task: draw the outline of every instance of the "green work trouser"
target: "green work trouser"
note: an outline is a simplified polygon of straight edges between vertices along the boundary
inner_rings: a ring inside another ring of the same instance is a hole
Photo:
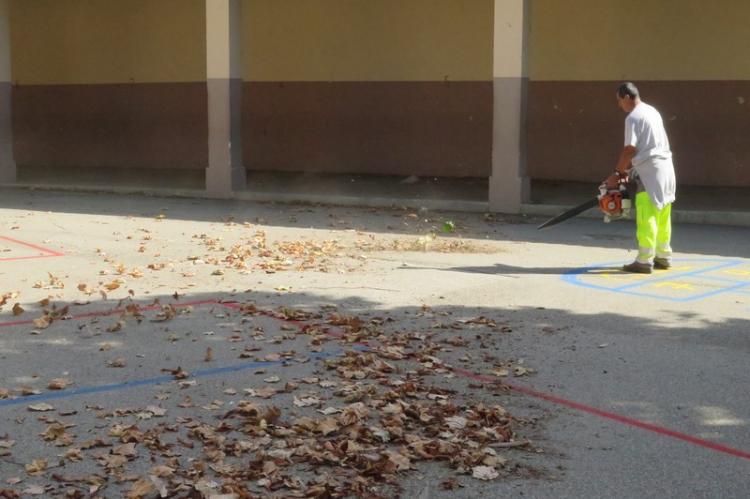
[[[636,196],[637,238],[639,246],[637,261],[641,263],[651,263],[654,256],[669,260],[672,254],[670,243],[671,237],[671,203],[659,209],[655,206],[646,192],[639,192]]]

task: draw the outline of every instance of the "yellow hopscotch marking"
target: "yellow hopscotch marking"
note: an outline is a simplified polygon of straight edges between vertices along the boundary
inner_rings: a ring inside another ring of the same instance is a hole
[[[750,270],[734,269],[730,269],[722,271],[727,274],[741,276],[750,276]]]
[[[661,281],[663,282],[654,283],[653,286],[656,287],[668,287],[672,289],[679,290],[694,290],[693,285],[686,283],[682,283],[674,281]]]
[[[609,272],[600,272],[591,274],[605,279],[626,280],[637,280],[648,279],[653,277],[645,274],[626,273],[618,270],[614,270]],[[692,270],[696,267],[688,265],[683,266],[675,266],[670,268],[667,272],[679,272]],[[747,275],[750,275],[750,271],[742,271],[747,273]]]

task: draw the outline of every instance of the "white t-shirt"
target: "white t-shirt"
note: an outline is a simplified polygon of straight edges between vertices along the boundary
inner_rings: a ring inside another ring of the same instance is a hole
[[[661,116],[653,106],[640,102],[626,118],[625,123],[625,146],[632,146],[636,148],[636,154],[632,160],[633,170],[642,183],[652,202],[660,209],[675,200],[676,183],[670,147],[668,139]]]

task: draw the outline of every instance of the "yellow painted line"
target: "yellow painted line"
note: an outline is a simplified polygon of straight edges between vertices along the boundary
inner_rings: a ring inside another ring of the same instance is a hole
[[[693,285],[686,283],[682,283],[674,281],[664,281],[653,284],[654,287],[669,287],[670,289],[681,290],[694,290]]]
[[[750,270],[734,269],[730,269],[722,271],[727,274],[741,276],[750,276]]]

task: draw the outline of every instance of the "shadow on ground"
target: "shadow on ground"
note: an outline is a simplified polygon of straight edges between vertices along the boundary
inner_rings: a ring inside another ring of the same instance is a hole
[[[74,431],[89,438],[104,435],[103,430],[115,423],[162,429],[165,433],[148,461],[129,455],[112,476],[143,473],[157,463],[190,466],[184,459],[196,453],[170,442],[172,433],[184,436],[177,427],[202,428],[199,438],[211,442],[201,420],[217,424],[216,414],[225,413],[240,398],[253,397],[241,389],[258,390],[333,372],[325,364],[349,351],[354,357],[366,354],[363,348],[380,348],[382,359],[396,368],[378,376],[359,378],[355,386],[388,387],[388,379],[402,383],[416,380],[441,389],[459,409],[473,403],[500,404],[519,417],[518,439],[533,438],[533,447],[501,451],[508,462],[498,480],[565,480],[566,454],[596,441],[599,423],[585,426],[575,435],[549,434],[544,421],[571,413],[571,409],[501,389],[504,381],[550,393],[692,435],[704,436],[746,450],[748,421],[730,396],[724,406],[702,400],[714,389],[742,391],[749,381],[746,369],[730,363],[750,354],[750,319],[704,321],[684,312],[679,323],[663,324],[624,313],[576,314],[566,310],[531,308],[508,309],[456,306],[383,308],[381,304],[354,296],[335,298],[324,293],[246,293],[227,295],[202,294],[115,303],[98,299],[86,305],[50,304],[69,308],[47,328],[28,322],[44,314],[31,308],[18,317],[0,315],[0,378],[13,395],[20,384],[41,390],[18,406],[0,399],[0,410],[6,417],[0,427],[0,437],[21,441],[10,457],[1,457],[4,478],[23,471],[23,464],[44,457],[51,463],[71,444],[54,447],[44,442],[45,425],[57,420],[76,425]],[[422,476],[434,484],[430,497],[491,497],[496,483],[475,480],[444,465],[419,465]],[[94,451],[85,451],[88,461],[63,461],[62,470],[49,470],[23,483],[49,483],[47,492],[76,484],[70,476],[105,475],[101,463],[115,460],[105,446],[96,465]],[[308,413],[282,391],[275,398],[258,402],[280,406],[283,420]],[[215,453],[212,466],[200,475],[228,488],[234,480]],[[59,412],[50,419],[32,417],[24,408],[33,401],[53,403]],[[64,375],[74,382],[69,392],[46,390],[47,381]],[[142,415],[148,404],[163,407],[169,414],[162,428],[162,418]],[[644,433],[642,445],[659,447],[668,436]],[[464,487],[460,492],[436,490],[438,484],[452,478]],[[707,366],[712,365],[710,378],[696,376],[685,385],[685,374]],[[107,482],[108,491],[130,489],[132,481]],[[335,405],[332,391],[321,390],[315,395]],[[394,485],[413,476],[402,471],[393,475]],[[326,468],[341,480],[354,478],[335,468]],[[451,367],[484,377],[450,375]],[[124,309],[129,305],[137,305],[142,317]],[[276,373],[282,384],[263,382]],[[315,313],[306,317],[294,315],[300,309]],[[120,368],[108,364],[115,358],[123,359]],[[252,460],[251,455],[240,452],[240,462]],[[300,335],[299,325],[316,326]],[[298,471],[300,479],[312,479],[310,473]],[[273,314],[293,322],[274,322]],[[158,315],[168,310],[172,315],[163,320]],[[674,415],[674,404],[679,404],[679,418]],[[546,449],[542,456],[532,450],[536,448]],[[498,379],[500,388],[486,379]],[[253,305],[241,312],[238,305]],[[613,449],[615,456],[627,449]],[[716,365],[716,357],[728,364]],[[272,314],[254,314],[265,309]],[[184,369],[185,377],[174,375]]]

